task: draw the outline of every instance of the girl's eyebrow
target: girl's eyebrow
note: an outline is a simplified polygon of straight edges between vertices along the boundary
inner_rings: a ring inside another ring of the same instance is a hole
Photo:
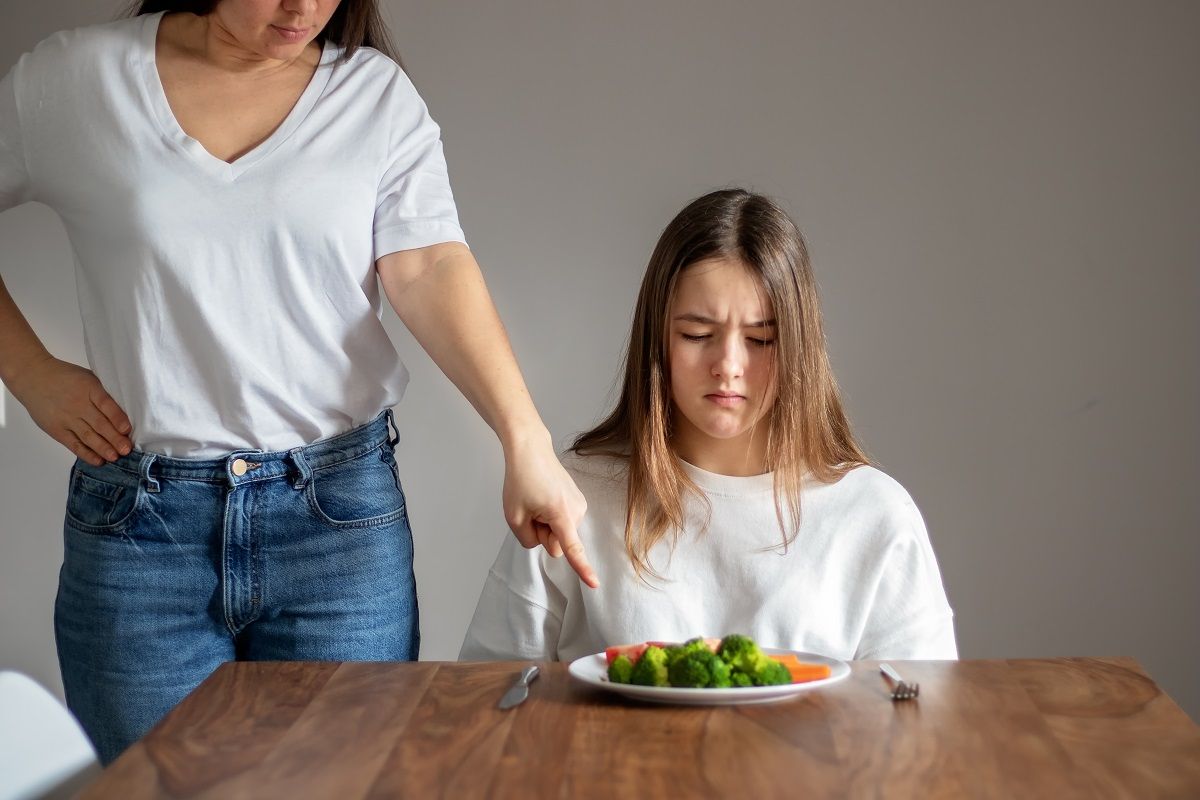
[[[715,320],[706,316],[691,313],[687,313],[674,317],[672,321],[681,321],[711,325],[720,324]],[[773,327],[777,324],[774,319],[765,320],[749,323],[742,327],[751,328]]]

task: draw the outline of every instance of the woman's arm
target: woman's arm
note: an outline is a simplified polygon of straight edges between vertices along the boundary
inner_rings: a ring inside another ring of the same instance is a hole
[[[599,585],[575,528],[586,510],[586,501],[557,459],[551,438],[533,404],[475,258],[465,245],[454,242],[388,254],[377,260],[377,270],[390,304],[424,349],[496,433],[503,447],[506,466],[503,503],[506,520],[519,542],[527,549],[541,544],[554,556],[563,555],[589,587]]]
[[[0,279],[0,379],[27,410],[37,425],[81,459],[97,467],[131,451],[133,445],[127,435],[132,430],[128,418],[90,370],[55,358],[48,352],[14,302],[4,283]]]
[[[27,410],[37,425],[81,459],[97,467],[131,451],[130,422],[122,410],[104,389],[94,374],[82,367],[53,358],[38,338],[0,279],[0,379]],[[39,72],[38,56],[27,53],[0,81],[0,212],[37,198],[36,183],[29,170],[25,143],[38,141],[37,130],[29,130],[22,123],[18,101],[21,76]]]

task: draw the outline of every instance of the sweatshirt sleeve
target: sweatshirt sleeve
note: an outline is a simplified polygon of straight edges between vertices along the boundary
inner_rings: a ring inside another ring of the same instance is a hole
[[[486,580],[459,655],[459,660],[470,661],[497,660],[556,660],[556,650],[566,605],[565,597],[545,572],[542,557],[545,552],[542,548],[526,549],[510,534],[506,534],[504,542]]]
[[[897,530],[887,549],[855,658],[873,660],[879,659],[950,660],[958,659],[953,623],[953,613],[947,600],[936,561],[924,522],[915,504],[910,502],[897,512]]]
[[[32,183],[27,168],[17,94],[18,74],[23,65],[19,62],[0,82],[0,212],[14,207],[32,199]]]

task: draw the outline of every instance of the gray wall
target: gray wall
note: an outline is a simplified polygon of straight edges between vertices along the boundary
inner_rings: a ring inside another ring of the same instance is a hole
[[[1200,719],[1200,506],[1195,497],[1200,424],[1200,105],[1196,101],[1200,7],[1191,3],[964,3],[626,2],[392,3],[386,7],[405,61],[442,127],[461,214],[545,420],[560,443],[596,419],[608,402],[640,274],[659,230],[687,199],[714,187],[742,183],[785,200],[809,238],[823,292],[832,354],[853,419],[875,458],[910,489],[924,510],[954,608],[963,658],[1133,654],[1192,715]],[[504,526],[498,509],[503,464],[490,433],[393,318],[390,328],[415,377],[400,411],[403,462],[416,534],[426,659],[453,659]],[[68,455],[40,433],[9,397],[8,425],[0,435],[0,663],[57,684],[51,623]],[[69,253],[58,219],[42,206],[26,206],[0,216],[0,271],[56,355],[83,358]],[[0,69],[56,28],[101,20],[114,4],[45,0],[5,14]]]

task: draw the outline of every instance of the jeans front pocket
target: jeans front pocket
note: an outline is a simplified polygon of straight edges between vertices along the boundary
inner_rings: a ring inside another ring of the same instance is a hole
[[[306,490],[308,501],[315,514],[325,523],[336,527],[359,528],[390,524],[405,515],[405,497],[397,480],[390,447],[385,444],[351,460],[328,466],[314,469]]]
[[[72,527],[89,533],[108,533],[122,531],[128,527],[136,512],[141,498],[141,489],[139,477],[110,464],[95,468],[78,461],[72,470],[66,510],[66,522]]]

